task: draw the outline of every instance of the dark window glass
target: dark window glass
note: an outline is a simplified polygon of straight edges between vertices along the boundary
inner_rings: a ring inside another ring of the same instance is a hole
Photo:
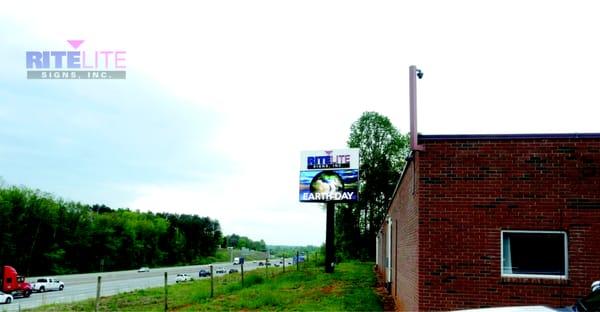
[[[543,233],[503,232],[503,274],[555,275],[565,275],[565,237],[563,233]]]

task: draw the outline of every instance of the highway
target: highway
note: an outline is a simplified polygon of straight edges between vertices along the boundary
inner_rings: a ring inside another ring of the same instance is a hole
[[[48,304],[57,303],[65,303],[79,301],[91,298],[95,298],[96,294],[98,276],[101,276],[101,296],[109,296],[138,289],[157,287],[164,286],[164,271],[168,274],[167,284],[175,284],[175,278],[177,273],[186,273],[195,279],[205,279],[210,277],[199,278],[198,273],[201,268],[210,271],[210,265],[195,265],[191,266],[186,266],[162,268],[150,268],[150,272],[138,272],[134,270],[111,272],[66,275],[58,276],[50,276],[66,283],[63,291],[50,291],[42,293],[34,293],[28,298],[17,298],[10,304],[0,304],[0,311],[18,311],[21,309],[29,309]],[[240,269],[240,265],[234,265],[230,262],[212,264],[214,269],[222,267],[227,271],[231,268],[235,268]],[[249,271],[258,268],[258,261],[249,261],[244,264],[244,271]],[[26,282],[33,283],[39,277],[27,277]],[[272,264],[280,260],[271,259]],[[225,274],[215,274],[215,277],[221,276]],[[291,258],[286,260],[291,263]]]

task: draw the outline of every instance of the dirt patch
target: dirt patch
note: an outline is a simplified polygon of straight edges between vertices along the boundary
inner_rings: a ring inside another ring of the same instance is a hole
[[[194,305],[190,303],[191,304],[186,304],[182,306],[179,306],[175,308],[169,308],[169,311],[179,311],[190,307]]]
[[[322,288],[321,287],[321,292],[324,294],[336,294],[340,293],[340,291],[339,286],[334,284],[335,285],[329,285]]]
[[[388,293],[386,286],[385,279],[384,275],[378,272],[376,265],[374,271],[377,277],[377,282],[375,288],[375,290],[382,302],[384,311],[403,311],[402,307],[395,301],[392,295]]]

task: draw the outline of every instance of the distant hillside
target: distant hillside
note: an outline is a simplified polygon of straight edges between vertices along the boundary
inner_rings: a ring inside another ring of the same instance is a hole
[[[306,246],[298,246],[278,245],[267,245],[267,249],[268,249],[271,255],[280,256],[290,256],[296,254],[296,252],[305,253],[311,253],[320,252],[321,247],[314,246],[310,245]]]

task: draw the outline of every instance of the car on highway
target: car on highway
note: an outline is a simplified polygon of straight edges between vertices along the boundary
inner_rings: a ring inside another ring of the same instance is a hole
[[[40,292],[51,291],[56,290],[61,291],[63,290],[65,286],[63,282],[54,278],[48,277],[44,277],[42,278],[38,278],[35,282],[31,284],[32,290],[36,292]]]
[[[204,269],[200,269],[199,273],[199,277],[207,277],[211,275],[212,274],[208,271]]]
[[[193,279],[190,275],[183,273],[181,273],[176,275],[176,283],[184,282],[189,281],[193,281]]]
[[[13,300],[14,299],[12,295],[4,293],[0,291],[0,303],[10,304]]]
[[[226,272],[226,270],[224,268],[220,267],[221,268],[217,268],[215,272],[217,274],[225,274]]]
[[[234,273],[238,273],[240,271],[238,269],[232,268],[231,268],[228,273],[230,274]]]
[[[137,272],[148,272],[151,270],[147,267],[143,267],[139,268]]]
[[[264,262],[260,261],[259,263],[258,261],[258,266],[264,266]]]

